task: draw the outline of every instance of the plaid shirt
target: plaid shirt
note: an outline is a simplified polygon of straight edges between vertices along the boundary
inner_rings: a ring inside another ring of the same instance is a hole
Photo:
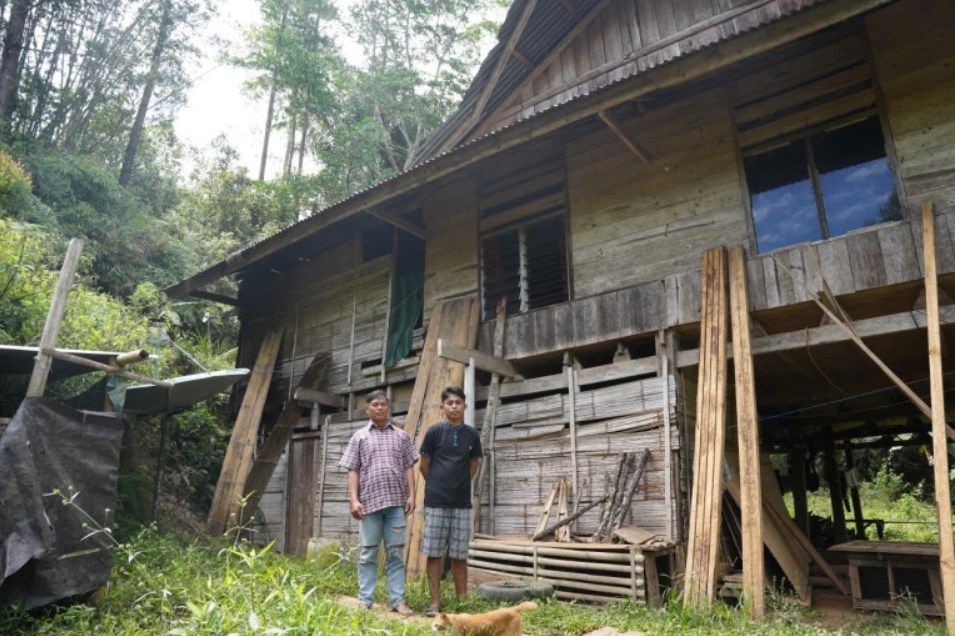
[[[359,471],[359,489],[358,496],[365,513],[369,514],[388,507],[404,505],[408,497],[408,490],[404,473],[418,461],[419,455],[407,434],[390,423],[382,430],[370,422],[353,434],[339,462],[340,466],[346,469]]]

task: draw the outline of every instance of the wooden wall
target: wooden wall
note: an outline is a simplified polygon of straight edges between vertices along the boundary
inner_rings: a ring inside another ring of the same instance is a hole
[[[923,200],[929,197],[940,210],[955,211],[955,41],[952,37],[952,27],[955,23],[955,3],[945,0],[904,0],[868,16],[866,22],[875,66],[884,99],[884,105],[911,210],[917,210]]]
[[[566,146],[575,296],[580,298],[657,279],[699,266],[699,253],[709,247],[746,241],[747,228],[728,101],[723,89],[715,89],[622,122],[626,128],[652,156],[652,163],[644,164],[606,128]]]
[[[441,186],[427,193],[422,199],[424,221],[429,237],[426,247],[424,292],[424,319],[426,323],[436,301],[453,297],[474,293],[478,287],[477,198],[477,183],[474,178],[466,177]]]

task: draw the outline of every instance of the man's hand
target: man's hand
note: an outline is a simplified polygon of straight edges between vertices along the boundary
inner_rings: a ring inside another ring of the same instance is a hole
[[[405,514],[409,515],[413,513],[416,507],[416,498],[414,493],[407,498],[404,508]]]
[[[362,504],[356,500],[352,500],[350,506],[350,510],[352,517],[358,520],[362,519],[364,515]]]

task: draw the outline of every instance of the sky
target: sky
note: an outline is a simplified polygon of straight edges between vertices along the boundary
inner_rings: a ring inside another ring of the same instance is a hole
[[[257,175],[267,108],[267,97],[253,98],[243,90],[243,83],[251,77],[250,71],[229,66],[219,59],[222,46],[215,42],[222,41],[231,53],[242,52],[244,33],[260,19],[257,0],[218,0],[218,15],[204,28],[199,45],[203,53],[189,74],[195,81],[188,92],[186,105],[176,114],[175,125],[177,136],[186,144],[204,153],[208,153],[214,140],[222,135],[238,153],[240,164],[248,168],[251,174]],[[356,66],[364,66],[361,47],[344,33],[337,33],[338,42],[348,62]],[[273,137],[267,171],[267,175],[274,175],[280,171],[284,146],[284,136]],[[340,14],[346,16],[357,0],[337,0]],[[188,152],[183,165],[183,176],[188,176],[194,166],[194,159]],[[494,42],[494,38],[488,38],[481,51],[486,54]]]
[[[260,20],[257,0],[222,0],[218,3],[218,12],[203,31],[200,44],[202,56],[191,70],[193,85],[188,92],[186,105],[176,114],[175,125],[177,136],[184,142],[202,152],[207,152],[216,138],[222,135],[238,153],[240,164],[247,167],[252,174],[257,174],[267,108],[267,97],[253,98],[243,88],[243,84],[252,76],[251,72],[222,62],[219,58],[223,46],[231,53],[238,53],[242,51],[245,32]],[[351,64],[362,65],[362,54],[359,45],[343,34],[339,34],[338,39],[346,58]],[[273,137],[267,173],[271,175],[280,171],[285,140]],[[355,0],[337,0],[342,15],[346,13]],[[188,176],[194,165],[193,158],[187,155],[183,167],[184,174]]]

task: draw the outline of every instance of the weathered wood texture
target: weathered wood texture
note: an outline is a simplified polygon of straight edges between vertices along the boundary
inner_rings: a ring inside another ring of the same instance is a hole
[[[289,443],[288,483],[285,500],[286,516],[286,536],[284,548],[286,553],[301,556],[305,555],[309,540],[313,535],[316,501],[315,485],[317,481],[316,466],[316,456],[320,449],[321,439],[311,437],[306,439],[294,440]]]
[[[699,269],[670,275],[664,279],[641,283],[628,288],[603,293],[509,317],[504,358],[519,359],[557,350],[616,340],[631,335],[650,334],[660,329],[699,322]],[[751,311],[773,309],[809,300],[811,291],[807,286],[804,273],[804,252],[811,251],[818,257],[821,269],[835,294],[840,296],[884,287],[884,278],[874,280],[867,273],[866,263],[900,263],[893,271],[894,282],[915,282],[922,278],[921,268],[914,258],[900,256],[900,250],[916,250],[913,234],[919,226],[914,219],[885,224],[863,230],[855,234],[817,243],[800,245],[747,259],[749,304]],[[937,213],[939,274],[955,273],[955,252],[948,228],[955,228],[955,208],[950,214]],[[479,350],[488,351],[490,323],[484,323],[479,333]],[[786,262],[797,278],[795,282],[781,270],[777,258]]]
[[[677,508],[673,501],[668,509],[664,496],[664,448],[660,431],[664,420],[662,412],[664,382],[657,377],[579,391],[576,395],[577,452],[580,493],[572,493],[581,508],[607,495],[605,476],[615,474],[620,453],[650,451],[651,455],[631,506],[632,522],[654,533],[665,534],[668,520],[676,525]],[[562,476],[569,478],[572,472],[569,421],[570,400],[564,391],[500,405],[496,416],[495,447],[495,496],[494,529],[501,534],[535,532],[555,480]],[[575,522],[578,533],[594,532],[600,513],[595,508]],[[481,518],[487,518],[490,492],[482,498]],[[675,383],[670,381],[669,405],[676,404]],[[672,453],[679,454],[678,436],[674,430]],[[677,421],[675,412],[671,412],[671,421]],[[476,420],[484,421],[480,410]]]
[[[584,297],[661,278],[699,268],[699,253],[705,248],[747,240],[746,220],[728,102],[721,88],[651,110],[643,116],[620,121],[625,130],[639,134],[642,144],[655,158],[651,164],[638,163],[609,130],[603,129],[568,145],[566,157],[576,297]]]
[[[873,61],[883,95],[885,111],[913,218],[917,218],[918,205],[930,198],[935,204],[937,213],[949,213],[955,210],[955,118],[952,107],[955,96],[955,75],[951,72],[955,59],[955,40],[951,39],[950,25],[955,23],[955,4],[938,0],[904,0],[867,16],[865,23],[871,44]],[[955,218],[950,215],[947,224],[939,218],[936,235],[940,272],[950,271],[955,254],[950,242],[955,231]]]
[[[723,474],[725,438],[727,371],[728,306],[726,272],[726,252],[722,247],[703,252],[701,295],[701,322],[699,384],[697,396],[697,416],[694,449],[694,465],[683,594],[689,603],[707,603],[713,601],[716,589],[723,490]]]
[[[282,339],[284,328],[280,326],[270,331],[264,339],[249,377],[249,381],[232,432],[207,520],[207,528],[210,533],[220,534],[238,525],[239,500],[252,463],[256,440],[279,349]]]
[[[478,130],[478,135],[494,130],[626,77],[655,67],[693,50],[780,17],[783,13],[815,4],[818,0],[783,1],[779,0],[723,0],[716,2],[705,0],[613,0],[602,4],[599,13],[583,28],[575,31],[565,43],[547,55],[503,104]]]
[[[282,553],[285,549],[286,525],[286,493],[288,452],[286,451],[280,458],[259,503],[259,508],[262,514],[261,521],[256,520],[252,527],[256,534],[256,540],[263,544],[271,541],[275,541],[275,550]]]
[[[430,238],[426,246],[424,292],[424,316],[426,323],[435,303],[446,299],[476,293],[478,286],[477,204],[476,196],[477,184],[473,178],[463,178],[442,186],[429,193],[422,202],[424,218]]]

